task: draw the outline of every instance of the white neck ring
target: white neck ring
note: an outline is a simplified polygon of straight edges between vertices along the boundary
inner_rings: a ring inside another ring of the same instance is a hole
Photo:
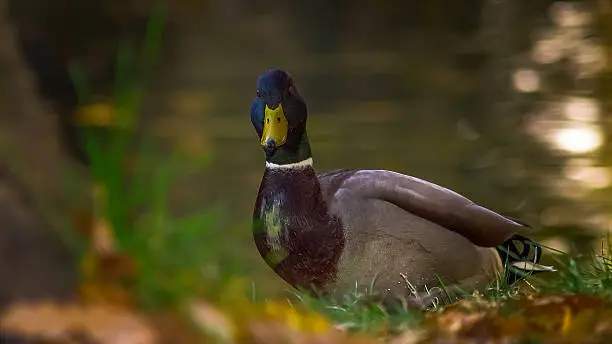
[[[273,169],[297,169],[309,167],[313,166],[313,161],[312,157],[311,157],[304,160],[298,162],[286,164],[277,164],[269,162],[266,161],[266,168]]]

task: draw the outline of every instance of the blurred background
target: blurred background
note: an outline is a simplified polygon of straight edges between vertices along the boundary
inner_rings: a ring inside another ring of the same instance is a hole
[[[256,89],[256,77],[266,69],[279,68],[292,72],[298,89],[309,104],[308,128],[317,171],[348,168],[388,169],[408,174],[448,187],[494,210],[533,225],[535,238],[566,252],[601,250],[603,240],[612,226],[612,142],[610,60],[612,41],[612,0],[563,2],[547,0],[311,1],[174,0],[164,6],[165,24],[157,61],[140,86],[144,90],[134,135],[157,143],[148,150],[143,175],[152,174],[170,161],[174,172],[163,199],[170,215],[180,217],[206,212],[216,215],[167,249],[169,257],[190,250],[210,252],[197,264],[204,275],[216,277],[228,269],[254,282],[259,294],[271,295],[287,288],[264,264],[251,240],[250,219],[265,161],[247,113]],[[0,152],[3,190],[22,190],[4,198],[1,205],[7,211],[0,234],[0,249],[29,257],[31,270],[50,271],[52,262],[69,261],[75,254],[65,233],[72,230],[74,214],[87,210],[91,201],[89,165],[83,163],[72,117],[81,102],[70,74],[77,65],[90,80],[90,102],[110,99],[115,91],[117,56],[121,44],[141,44],[154,3],[146,0],[56,0],[0,0]],[[22,257],[0,265],[0,275],[21,270],[27,259]],[[77,278],[63,263],[50,274],[66,279]],[[131,184],[155,190],[155,184],[135,181]],[[32,200],[20,209],[13,205],[24,197]],[[165,228],[181,236],[181,227]],[[50,239],[48,232],[59,233],[59,239]]]

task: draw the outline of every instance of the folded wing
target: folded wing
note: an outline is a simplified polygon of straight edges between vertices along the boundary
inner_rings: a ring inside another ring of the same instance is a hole
[[[347,189],[351,192],[357,192],[361,197],[381,199],[396,205],[404,210],[441,226],[462,235],[475,244],[480,246],[489,247],[500,245],[527,226],[476,204],[462,195],[432,183],[413,177],[385,170],[362,170],[354,172],[339,185],[339,189]]]

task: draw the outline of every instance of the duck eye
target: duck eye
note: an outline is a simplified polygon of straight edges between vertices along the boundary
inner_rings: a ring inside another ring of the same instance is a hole
[[[259,98],[261,98],[261,95],[260,90],[257,90],[256,92],[256,96]]]

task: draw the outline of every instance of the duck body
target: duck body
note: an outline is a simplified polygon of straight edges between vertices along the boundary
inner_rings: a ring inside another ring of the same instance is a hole
[[[338,170],[317,174],[314,169],[305,124],[306,114],[305,105],[295,90],[291,77],[284,71],[270,71],[262,75],[258,82],[258,95],[251,108],[251,118],[266,154],[266,166],[255,204],[253,219],[253,234],[258,251],[270,267],[282,278],[294,287],[339,297],[353,291],[366,291],[388,298],[408,298],[440,286],[453,286],[470,291],[491,282],[503,269],[502,255],[495,247],[524,239],[516,234],[527,226],[482,207],[450,190],[417,178],[385,170]],[[539,252],[528,249],[521,252],[513,251],[537,264],[540,257]]]
[[[493,280],[502,269],[502,262],[495,248],[477,245],[461,234],[435,222],[432,215],[429,219],[406,209],[410,204],[402,204],[382,196],[386,193],[405,192],[406,196],[415,198],[428,197],[428,202],[433,202],[432,197],[447,197],[437,200],[443,206],[458,202],[465,203],[467,213],[473,203],[453,192],[415,178],[384,170],[339,170],[317,175],[311,165],[291,168],[269,166],[264,173],[254,212],[254,239],[261,255],[275,272],[292,286],[315,292],[323,292],[338,296],[360,289],[372,288],[384,297],[404,297],[412,287],[421,292],[443,285],[477,288]],[[521,225],[482,208],[475,208],[510,228]]]

